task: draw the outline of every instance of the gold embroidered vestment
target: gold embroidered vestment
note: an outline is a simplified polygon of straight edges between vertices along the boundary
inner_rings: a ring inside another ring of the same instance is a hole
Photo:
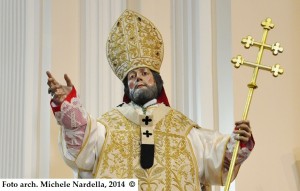
[[[115,109],[103,115],[99,120],[106,128],[107,132],[105,142],[100,155],[95,176],[97,178],[135,178],[139,179],[139,190],[148,191],[158,191],[165,190],[169,191],[184,190],[200,190],[199,186],[198,169],[197,164],[190,141],[188,140],[187,136],[191,129],[197,125],[178,111],[171,109],[155,126],[154,132],[155,152],[154,164],[151,168],[146,170],[140,167],[140,126],[129,120],[119,111]]]

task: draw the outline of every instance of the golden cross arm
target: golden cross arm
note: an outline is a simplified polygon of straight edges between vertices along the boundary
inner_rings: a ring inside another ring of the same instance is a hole
[[[256,62],[246,61],[241,55],[235,56],[237,57],[232,58],[231,62],[233,63],[235,68],[238,68],[243,65],[248,66],[254,68],[251,82],[248,85],[248,94],[246,102],[242,119],[246,121],[248,114],[254,91],[257,87],[256,82],[259,70],[261,69],[263,70],[270,71],[273,75],[275,77],[284,73],[284,71],[279,64],[274,64],[276,65],[270,66],[262,65],[261,62],[264,50],[270,50],[275,56],[283,52],[283,48],[281,47],[280,43],[277,42],[271,45],[266,44],[266,41],[269,30],[273,29],[274,25],[271,20],[272,19],[268,18],[262,22],[261,25],[264,29],[262,38],[261,42],[255,41],[253,37],[249,36],[243,38],[241,42],[247,50],[248,49],[253,46],[258,47],[259,51],[257,57]],[[232,176],[237,157],[240,145],[240,141],[237,141],[233,151],[233,153],[225,185],[224,191],[228,191],[232,180]]]
[[[237,55],[239,56],[232,58],[231,62],[233,63],[235,68],[239,68],[242,65],[246,65],[254,68],[258,67],[258,68],[263,70],[270,71],[273,75],[274,77],[278,77],[278,75],[282,75],[284,72],[284,68],[283,70],[279,64],[272,65],[274,66],[269,66],[261,65],[251,62],[245,61],[245,60],[241,55]]]
[[[245,45],[243,46],[248,49],[249,48],[252,46],[256,46],[259,47],[264,46],[264,48],[272,51],[274,55],[278,55],[276,54],[281,53],[283,52],[283,48],[279,45],[281,44],[277,42],[271,45],[263,44],[260,42],[256,42],[252,36],[248,36],[244,38],[243,38],[241,42]]]

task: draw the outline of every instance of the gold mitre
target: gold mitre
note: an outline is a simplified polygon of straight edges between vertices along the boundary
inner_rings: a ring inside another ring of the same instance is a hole
[[[107,46],[106,48],[108,61],[113,71],[119,79],[123,80],[127,76],[128,72],[135,68],[146,67],[157,72],[159,72],[162,63],[164,50],[163,47],[163,41],[160,33],[157,29],[153,24],[153,23],[143,16],[135,12],[126,9],[118,19],[112,28],[107,41]]]

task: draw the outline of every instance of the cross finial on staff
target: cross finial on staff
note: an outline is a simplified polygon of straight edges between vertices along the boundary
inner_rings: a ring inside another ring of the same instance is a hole
[[[253,37],[249,36],[242,39],[241,43],[245,45],[243,46],[248,49],[252,46],[255,46],[259,48],[259,51],[257,57],[256,62],[252,62],[246,61],[241,55],[235,56],[237,57],[232,58],[231,62],[233,63],[235,68],[239,68],[242,64],[243,65],[249,66],[254,68],[252,79],[248,86],[249,90],[245,107],[243,115],[243,120],[246,120],[247,118],[250,105],[254,91],[257,87],[256,82],[259,69],[270,71],[275,78],[279,75],[283,74],[284,70],[280,66],[278,63],[270,67],[262,64],[261,63],[262,58],[264,50],[270,50],[275,56],[283,52],[283,49],[278,42],[271,45],[266,44],[266,41],[269,30],[273,29],[275,25],[272,22],[272,18],[268,18],[261,23],[264,30],[261,42],[256,42]],[[235,164],[239,148],[240,143],[241,142],[237,141],[233,153],[228,173],[224,191],[228,191],[231,182],[234,165]]]
[[[262,22],[261,25],[264,29],[263,37],[261,42],[256,42],[253,37],[249,36],[246,36],[248,37],[242,39],[242,44],[244,44],[244,47],[248,49],[252,46],[255,46],[259,48],[259,52],[257,56],[257,59],[255,63],[247,61],[240,55],[239,54],[236,58],[235,56],[231,61],[237,69],[238,68],[244,64],[251,67],[255,68],[253,75],[252,82],[252,84],[255,84],[257,76],[258,70],[261,69],[269,71],[274,74],[272,75],[276,78],[279,74],[283,74],[283,70],[280,66],[279,64],[276,64],[271,67],[267,66],[261,64],[263,53],[265,49],[272,51],[273,55],[276,55],[283,52],[283,48],[279,45],[281,44],[277,42],[271,45],[266,44],[266,41],[269,30],[273,29],[275,25],[272,22],[271,18],[268,18]]]
[[[274,24],[272,22],[271,18],[267,18],[266,20],[261,23],[261,24],[265,30],[266,29],[269,30],[274,28]]]

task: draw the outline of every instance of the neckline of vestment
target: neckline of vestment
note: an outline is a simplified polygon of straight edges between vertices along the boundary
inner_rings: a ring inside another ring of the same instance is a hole
[[[157,99],[153,99],[149,101],[142,106],[138,105],[133,102],[131,102],[136,110],[138,111],[142,110],[143,114],[143,115],[147,115],[147,109],[153,106],[156,107],[157,107]],[[149,111],[148,114],[149,116]],[[151,111],[150,112],[151,114]]]
[[[142,107],[135,107],[133,103],[131,101],[129,104],[125,104],[121,107],[117,107],[116,109],[121,113],[129,120],[138,125],[140,125],[140,120],[139,116],[142,115],[143,115]],[[166,106],[162,103],[158,104],[157,104],[149,106],[146,114],[148,115],[152,115],[153,117],[153,125],[156,125],[160,120],[166,116],[171,109],[171,108]]]

